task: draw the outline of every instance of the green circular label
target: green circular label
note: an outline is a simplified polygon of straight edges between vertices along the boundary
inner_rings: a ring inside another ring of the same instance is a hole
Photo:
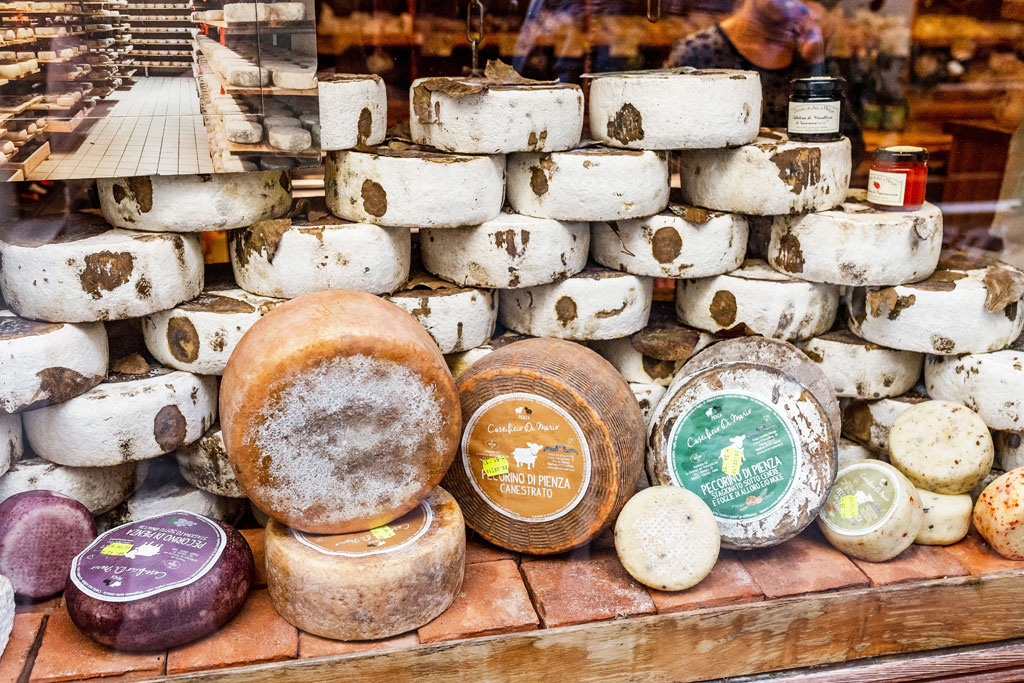
[[[883,465],[874,463],[854,463],[840,471],[820,516],[824,523],[835,532],[850,535],[863,535],[875,531],[885,524],[894,514],[901,484]]]
[[[786,500],[793,486],[800,462],[800,454],[792,428],[782,414],[771,405],[751,395],[735,392],[721,392],[703,399],[676,421],[669,438],[669,470],[673,482],[699,495],[711,508],[717,519],[751,521],[767,516]]]

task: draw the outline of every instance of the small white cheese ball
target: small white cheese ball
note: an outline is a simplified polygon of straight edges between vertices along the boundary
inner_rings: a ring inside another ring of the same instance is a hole
[[[984,539],[999,553],[1008,559],[1017,560],[1024,560],[1024,513],[1024,468],[1018,468],[1004,474],[996,479],[983,491],[976,504],[973,516],[975,526]]]
[[[922,501],[924,520],[914,543],[924,545],[951,545],[960,541],[969,532],[973,503],[970,494],[950,495],[938,494],[922,489],[918,489]]]

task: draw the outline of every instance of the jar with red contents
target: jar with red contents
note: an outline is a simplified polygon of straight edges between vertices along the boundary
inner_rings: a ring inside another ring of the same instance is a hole
[[[917,209],[924,203],[927,175],[928,152],[921,147],[907,146],[880,147],[874,152],[872,165],[869,172],[868,181],[867,201],[878,209],[893,211],[909,211]]]

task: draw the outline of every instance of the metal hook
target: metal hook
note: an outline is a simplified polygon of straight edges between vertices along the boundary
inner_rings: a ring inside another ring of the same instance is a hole
[[[471,46],[472,60],[471,66],[473,75],[479,75],[480,71],[479,66],[479,46],[484,37],[485,8],[482,0],[472,0],[467,4],[466,25],[466,34]],[[478,13],[478,26],[474,32],[473,21],[474,8],[476,8]]]
[[[662,17],[662,0],[647,0],[647,11],[646,16],[648,21],[652,23],[656,23],[660,21]],[[656,8],[656,12],[652,12],[652,3]]]

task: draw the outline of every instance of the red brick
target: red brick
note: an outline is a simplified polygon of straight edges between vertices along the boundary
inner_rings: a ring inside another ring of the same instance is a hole
[[[23,602],[16,603],[16,614],[33,613],[48,614],[52,612],[62,604],[63,596],[61,595],[56,597],[39,601]]]
[[[38,637],[46,615],[39,613],[16,614],[10,638],[0,657],[0,681],[16,681],[22,673],[36,646]]]
[[[306,658],[332,656],[377,651],[407,649],[417,646],[419,642],[416,632],[412,632],[380,640],[358,641],[341,641],[324,638],[300,631],[299,636],[299,658]]]
[[[814,530],[795,537],[784,543],[770,548],[739,552],[738,556],[743,565],[766,598],[770,599],[801,594],[865,586],[869,585],[868,579],[850,559],[830,545]]]
[[[613,553],[606,552],[584,556],[543,559],[523,564],[522,569],[542,622],[547,627],[565,626],[619,617],[656,613],[654,602],[643,586],[631,578]]]
[[[164,652],[150,653],[132,653],[120,652],[101,646],[80,632],[71,620],[66,608],[62,606],[49,615],[40,649],[31,672],[30,681],[43,681],[52,682],[137,674],[141,679],[163,674],[166,656]]]
[[[255,586],[261,587],[266,585],[267,581],[266,577],[265,556],[265,533],[263,528],[239,530],[245,538],[249,545],[253,555],[256,574]]]
[[[518,560],[518,554],[494,545],[479,537],[478,535],[467,529],[466,556],[466,563],[467,565],[500,560]]]
[[[420,642],[426,643],[482,636],[535,630],[538,626],[538,619],[516,563],[510,559],[467,565],[462,590],[448,610],[428,624],[418,630]]]
[[[278,615],[272,604],[267,589],[253,591],[239,614],[230,622],[216,632],[195,642],[170,650],[167,659],[167,673],[172,674],[286,660],[296,658],[298,650],[298,630]]]
[[[764,600],[762,593],[742,564],[732,551],[722,551],[713,570],[702,582],[687,590],[670,592],[648,588],[658,612],[663,614]]]
[[[866,574],[873,586],[883,586],[906,582],[967,575],[969,571],[952,555],[940,547],[917,545],[913,545],[894,559],[877,563],[854,559],[854,563]]]
[[[945,551],[951,554],[973,575],[979,575],[1024,569],[1024,561],[1016,561],[1005,558],[990,547],[987,543],[973,528],[966,538],[958,543],[944,548]]]

